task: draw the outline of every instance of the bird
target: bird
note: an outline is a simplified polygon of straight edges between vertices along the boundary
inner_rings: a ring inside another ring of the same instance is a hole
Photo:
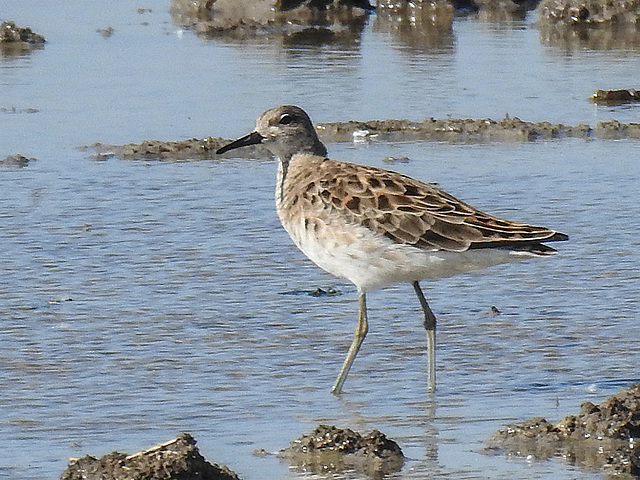
[[[424,315],[423,323],[427,336],[427,391],[434,391],[436,386],[436,318],[418,282],[425,280],[435,280],[525,258],[550,256],[557,251],[545,243],[568,240],[568,235],[548,228],[502,219],[482,212],[436,186],[390,170],[329,159],[325,145],[320,140],[309,116],[302,108],[294,105],[284,105],[267,110],[258,117],[254,131],[218,149],[216,153],[221,154],[240,147],[262,144],[279,160],[275,193],[276,210],[282,225],[298,248],[321,269],[356,286],[358,297],[358,320],[351,345],[331,391],[337,395],[342,393],[345,381],[368,331],[366,293],[405,282],[412,285]]]

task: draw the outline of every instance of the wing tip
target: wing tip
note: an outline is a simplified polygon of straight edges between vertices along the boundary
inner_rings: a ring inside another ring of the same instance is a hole
[[[559,232],[553,232],[546,238],[534,240],[510,240],[483,242],[472,243],[469,248],[471,249],[494,248],[504,248],[512,251],[515,253],[529,254],[537,256],[543,256],[552,255],[557,253],[556,249],[547,245],[546,242],[565,241],[569,239],[569,235]]]
[[[554,232],[553,235],[546,239],[542,240],[543,242],[558,241],[565,241],[569,240],[569,236],[566,234],[559,232]]]

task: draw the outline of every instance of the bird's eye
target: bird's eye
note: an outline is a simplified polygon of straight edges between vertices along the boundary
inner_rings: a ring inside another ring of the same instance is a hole
[[[279,124],[283,125],[287,125],[293,122],[294,118],[292,115],[288,114],[283,114],[280,119],[279,122]]]

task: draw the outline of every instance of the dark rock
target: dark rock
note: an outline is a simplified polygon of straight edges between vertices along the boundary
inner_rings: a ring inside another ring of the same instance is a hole
[[[554,426],[541,417],[532,418],[519,425],[511,425],[493,435],[487,442],[487,451],[506,452],[520,456],[532,456],[538,458],[562,457],[575,464],[590,469],[599,468],[610,474],[640,476],[640,446],[636,439],[640,438],[640,384],[621,390],[598,405],[588,402],[582,403],[580,412],[576,415],[568,415]]]
[[[307,292],[308,296],[318,297],[331,296],[335,296],[342,295],[340,291],[332,287],[323,288],[318,287],[315,289]]]
[[[78,459],[71,459],[70,464],[60,478],[62,480],[234,480],[239,480],[238,476],[226,467],[220,467],[205,460],[195,446],[196,442],[191,435],[184,433],[172,440],[130,456],[123,453],[115,452],[105,455],[98,459],[88,455]]]
[[[294,465],[302,469],[319,473],[330,471],[354,470],[370,474],[390,473],[399,470],[403,465],[404,457],[399,446],[376,429],[364,436],[350,429],[339,429],[333,426],[321,425],[308,435],[303,435],[300,439],[296,440],[286,449],[280,452],[279,456]]]

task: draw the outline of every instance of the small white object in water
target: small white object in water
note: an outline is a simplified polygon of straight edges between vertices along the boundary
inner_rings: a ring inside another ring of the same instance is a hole
[[[372,139],[376,138],[379,136],[377,134],[373,134],[368,130],[355,130],[352,135],[354,143],[362,143],[367,142]]]

